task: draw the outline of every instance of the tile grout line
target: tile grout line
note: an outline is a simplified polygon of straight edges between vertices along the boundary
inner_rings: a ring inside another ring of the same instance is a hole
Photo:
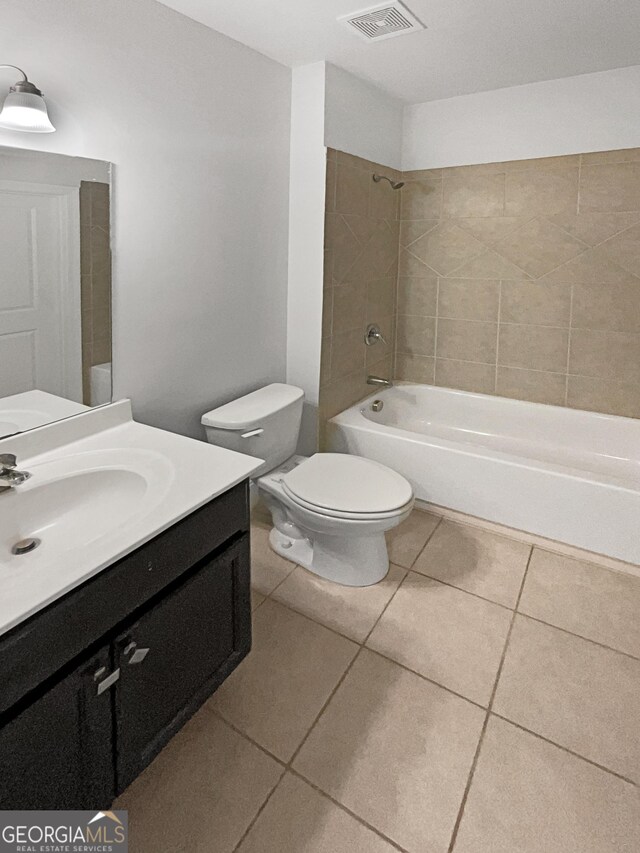
[[[570,367],[571,361],[571,344],[573,324],[574,297],[575,289],[575,285],[571,283],[570,292],[570,301],[569,322],[567,346],[567,359],[566,366],[565,387],[564,404],[566,408],[568,406],[569,392]]]
[[[409,852],[379,830],[325,791],[310,780],[294,768],[288,768],[287,772],[301,780],[324,798],[328,800],[340,809],[348,814],[360,824],[374,833],[401,853],[407,853]]]
[[[447,853],[453,853],[464,814],[465,808],[473,781],[474,776],[491,713],[492,708],[507,652],[520,601],[524,588],[534,548],[531,546],[528,558],[508,631],[487,709],[485,718],[470,770],[452,833]]]
[[[549,738],[533,730],[528,728],[505,716],[490,710],[489,715],[501,720],[530,735],[564,752],[597,768],[602,771],[619,779],[637,788],[640,787],[640,783],[588,758]]]
[[[498,383],[498,371],[500,348],[500,330],[502,322],[502,300],[503,280],[499,280],[498,287],[498,306],[496,328],[496,346],[495,363],[494,386],[494,391],[497,395]]]
[[[640,656],[630,653],[606,644],[557,625],[540,618],[519,610],[515,612],[524,618],[546,626],[570,636],[616,654],[621,655],[635,661],[640,662]]]

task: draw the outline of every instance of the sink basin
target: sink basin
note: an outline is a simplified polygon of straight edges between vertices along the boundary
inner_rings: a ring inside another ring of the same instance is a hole
[[[0,565],[10,564],[16,568],[46,555],[50,558],[86,547],[138,521],[140,517],[152,511],[165,496],[172,478],[172,467],[165,458],[148,451],[130,449],[126,451],[102,451],[82,454],[62,460],[29,466],[30,479],[12,490],[0,494]],[[35,537],[42,542],[37,549],[25,554],[13,555],[11,550],[17,541]]]

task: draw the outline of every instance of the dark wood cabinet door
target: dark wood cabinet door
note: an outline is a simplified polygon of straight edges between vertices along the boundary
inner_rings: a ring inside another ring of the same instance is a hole
[[[116,688],[116,745],[117,789],[119,794],[145,768],[160,750],[224,679],[250,649],[249,541],[246,535],[222,554],[203,560],[180,585],[154,606],[115,641],[115,666],[120,668],[121,676]]]
[[[0,733],[0,809],[105,809],[114,798],[115,782],[113,759],[113,686],[109,687],[113,682],[110,648],[104,648],[32,701],[30,705],[1,724]]]

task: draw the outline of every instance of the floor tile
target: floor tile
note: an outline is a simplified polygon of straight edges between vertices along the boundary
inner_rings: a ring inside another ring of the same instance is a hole
[[[609,570],[593,564],[535,548],[530,562],[519,611],[588,638],[636,656],[640,656],[640,578]]]
[[[407,572],[398,566],[391,565],[388,574],[383,581],[368,587],[350,587],[328,581],[299,567],[283,582],[273,594],[273,598],[344,634],[358,642],[363,642]]]
[[[357,646],[350,641],[269,599],[254,614],[253,650],[216,692],[211,701],[222,716],[280,759],[287,761],[291,758],[342,675],[357,652]]]
[[[522,616],[517,616],[511,636],[493,707],[495,712],[609,769],[635,781],[640,781],[640,661],[605,648]]]
[[[640,847],[640,800],[633,786],[554,746],[492,716],[486,732],[453,853],[635,853]]]
[[[482,705],[488,705],[513,613],[509,610],[449,586],[411,572],[398,591],[367,641],[369,647]]]
[[[269,544],[270,525],[253,522],[251,529],[251,586],[267,597],[293,570],[295,564],[281,557],[272,550]]]
[[[531,549],[529,545],[468,525],[458,524],[445,519],[441,524],[414,565],[414,571],[433,577],[506,606],[514,608]]]
[[[231,853],[281,776],[284,769],[270,757],[234,731],[205,707],[181,730],[150,766],[116,801],[113,808],[129,810],[130,849],[139,853]]]
[[[405,568],[411,568],[423,547],[440,522],[440,517],[420,510],[413,510],[408,518],[400,525],[386,533],[390,561]]]
[[[316,785],[410,852],[446,853],[483,723],[484,714],[480,709],[367,650],[363,650],[311,733],[294,762],[294,768]]]
[[[395,853],[396,849],[298,777],[288,773],[281,781],[246,838],[238,849],[238,853]]]

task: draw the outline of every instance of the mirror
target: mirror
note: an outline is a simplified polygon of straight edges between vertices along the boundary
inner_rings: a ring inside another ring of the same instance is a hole
[[[0,147],[0,438],[85,411],[89,407],[111,402],[111,337],[110,164],[100,161],[19,149]]]

